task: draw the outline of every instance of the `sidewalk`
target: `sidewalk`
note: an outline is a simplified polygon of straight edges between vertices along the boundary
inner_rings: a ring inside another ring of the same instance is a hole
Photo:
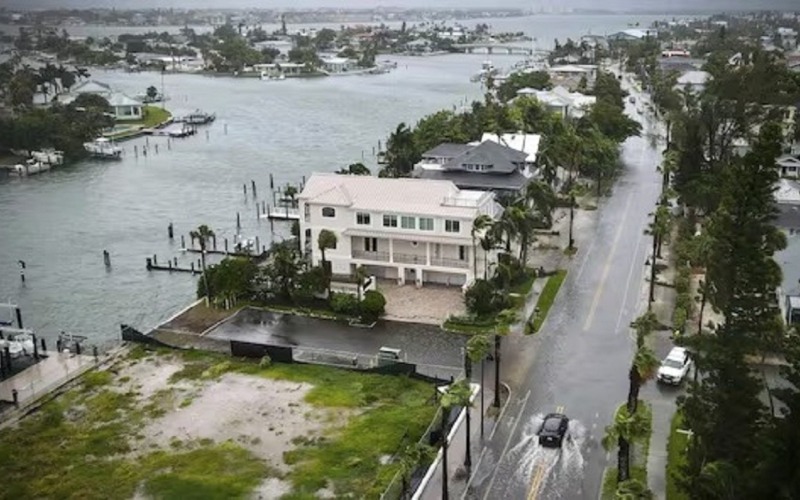
[[[448,470],[449,498],[454,499],[460,498],[464,492],[469,478],[464,464],[466,456],[466,418],[461,418],[456,421],[457,426],[451,430],[448,452]],[[475,471],[480,453],[484,444],[489,438],[496,422],[496,418],[485,415],[483,439],[481,439],[480,406],[481,395],[479,391],[474,400],[473,405],[470,409],[471,427],[471,438],[470,443],[472,466],[472,470]],[[421,486],[415,497],[421,500],[442,500],[442,479],[441,462],[437,458],[436,469],[427,484]],[[484,396],[485,400],[485,413],[494,414],[491,406],[494,398],[493,383],[494,365],[487,362],[486,371],[486,384]],[[480,368],[474,372],[474,383],[480,383]]]

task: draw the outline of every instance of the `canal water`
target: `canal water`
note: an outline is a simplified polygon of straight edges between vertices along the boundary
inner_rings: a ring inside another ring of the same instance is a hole
[[[190,275],[145,271],[145,259],[157,253],[160,263],[174,257],[187,268],[193,257],[180,253],[180,237],[201,224],[209,224],[221,238],[233,239],[238,211],[246,238],[258,236],[262,244],[288,236],[288,224],[259,222],[249,186],[252,179],[257,183],[259,200],[269,199],[269,177],[272,173],[277,184],[294,183],[316,171],[333,171],[358,160],[374,167],[373,149],[402,121],[412,124],[426,114],[481,98],[480,85],[469,82],[487,56],[451,55],[427,58],[391,57],[399,67],[389,74],[301,80],[267,81],[185,75],[164,75],[167,108],[178,116],[198,108],[216,113],[218,120],[191,138],[170,140],[162,137],[142,138],[123,143],[125,153],[122,161],[112,163],[89,160],[25,179],[0,179],[0,302],[11,301],[21,304],[26,325],[51,338],[63,330],[88,336],[92,342],[103,343],[118,337],[119,323],[127,323],[145,331],[168,317],[195,297],[196,279]],[[644,25],[657,17],[605,16],[539,16],[531,18],[497,20],[496,29],[522,31],[548,40],[587,33],[608,33],[638,21]],[[94,69],[91,77],[130,95],[142,93],[149,85],[162,86],[160,73],[126,73]],[[492,55],[495,66],[508,67],[521,57]],[[19,260],[27,263],[25,284],[19,278]],[[175,241],[167,238],[167,224],[174,223]],[[111,267],[103,264],[103,250],[110,252]],[[243,194],[242,184],[248,184],[248,199]],[[140,152],[147,146],[150,154]]]

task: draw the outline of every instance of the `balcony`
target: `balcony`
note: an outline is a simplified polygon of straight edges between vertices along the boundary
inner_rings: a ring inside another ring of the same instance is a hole
[[[352,258],[357,259],[370,260],[374,261],[389,262],[389,252],[377,251],[368,251],[353,249],[352,252]]]
[[[425,255],[413,254],[408,254],[396,252],[393,254],[394,262],[398,263],[419,264],[423,265],[427,265],[427,259]]]
[[[455,268],[469,268],[469,262],[465,260],[454,259],[448,258],[441,258],[431,257],[430,265],[433,266]]]

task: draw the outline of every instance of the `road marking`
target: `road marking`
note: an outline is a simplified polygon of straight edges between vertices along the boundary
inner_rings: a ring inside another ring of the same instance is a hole
[[[538,496],[539,489],[540,489],[543,482],[546,470],[542,465],[537,465],[534,472],[532,479],[530,488],[528,494],[526,498],[528,500],[535,500]]]
[[[565,408],[562,404],[562,406],[557,406],[556,411],[556,413],[564,413]]]
[[[592,250],[595,244],[596,236],[594,236],[584,256],[580,267],[576,276],[576,282],[580,279],[586,264],[591,256],[592,254]]]
[[[506,444],[497,460],[490,482],[483,497],[483,500],[489,499],[489,494],[491,491],[494,483],[496,479],[499,468],[507,452],[520,421],[523,412],[527,404],[531,391],[528,390],[521,406],[515,422],[510,433]]]
[[[627,218],[627,214],[630,208],[633,197],[633,191],[631,191],[628,196],[623,215],[619,223],[618,228],[613,243],[606,260],[600,282],[597,288],[590,310],[583,327],[583,331],[587,331],[591,325],[611,267],[611,262],[616,251],[624,226],[624,222]]]
[[[635,245],[634,256],[631,263],[627,278],[618,318],[615,329],[615,332],[619,331],[620,326],[625,309],[626,302],[628,297],[634,270],[639,266],[642,265],[639,259],[641,242],[645,231],[641,231],[639,234]]]

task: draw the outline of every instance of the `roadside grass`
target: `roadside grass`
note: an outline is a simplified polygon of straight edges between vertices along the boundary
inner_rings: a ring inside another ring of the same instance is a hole
[[[183,404],[172,389],[167,386],[145,401],[137,391],[119,392],[114,376],[91,372],[82,378],[80,384],[42,406],[37,412],[23,419],[17,426],[0,430],[0,466],[7,484],[0,492],[0,500],[24,498],[79,498],[83,499],[132,498],[139,490],[152,497],[165,499],[206,498],[215,499],[248,498],[265,477],[282,477],[294,488],[285,498],[314,498],[320,488],[330,489],[337,497],[378,498],[400,467],[400,463],[387,463],[387,458],[418,441],[434,417],[436,410],[433,385],[406,377],[365,373],[315,365],[293,364],[273,364],[269,366],[212,353],[136,347],[130,354],[134,361],[151,356],[173,356],[183,360],[186,366],[169,381],[213,379],[230,372],[313,385],[305,399],[314,406],[341,410],[324,435],[296,442],[297,448],[285,453],[284,459],[292,468],[284,475],[246,449],[231,441],[216,444],[210,440],[168,442],[158,449],[131,456],[133,441],[140,438],[139,430],[170,408]]]
[[[643,411],[647,425],[648,431],[643,439],[633,441],[631,444],[631,455],[630,474],[632,479],[636,479],[646,486],[647,484],[647,458],[649,451],[650,439],[652,432],[652,408],[648,403],[639,400],[639,411]],[[606,469],[603,479],[601,498],[604,500],[614,500],[617,486],[617,467],[610,467]],[[611,450],[611,455],[615,461],[617,449]],[[624,403],[618,407],[617,412],[622,411],[625,407]]]
[[[678,482],[682,475],[681,468],[685,465],[686,455],[686,450],[688,446],[689,436],[686,434],[678,432],[684,425],[682,412],[678,411],[673,417],[671,422],[670,433],[667,447],[668,455],[667,467],[666,500],[688,500],[689,496],[679,488]]]
[[[537,304],[531,316],[526,323],[525,334],[531,334],[539,331],[548,313],[567,274],[567,270],[557,270],[555,274],[549,277],[538,299]]]

